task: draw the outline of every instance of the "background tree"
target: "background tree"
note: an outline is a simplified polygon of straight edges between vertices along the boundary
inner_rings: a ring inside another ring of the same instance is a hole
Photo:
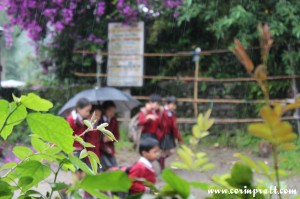
[[[107,23],[116,21],[130,23],[140,20],[145,21],[146,33],[145,52],[165,52],[192,51],[198,46],[204,50],[227,49],[232,46],[232,38],[236,37],[240,39],[243,45],[249,49],[248,54],[256,63],[260,60],[258,48],[251,48],[259,46],[258,35],[255,30],[258,23],[268,23],[275,42],[268,61],[269,69],[269,75],[291,75],[298,70],[299,60],[299,47],[300,27],[297,23],[300,19],[300,2],[293,0],[272,0],[267,2],[246,0],[238,1],[233,0],[221,1],[187,0],[167,0],[163,1],[151,0],[133,0],[129,1],[119,0],[114,1],[94,0],[89,1],[75,0],[68,1],[54,0],[43,1],[39,0],[31,0],[20,3],[16,0],[7,1],[5,9],[11,19],[10,23],[18,25],[29,32],[30,37],[35,40],[42,60],[47,57],[45,68],[56,63],[56,76],[59,81],[66,83],[94,83],[94,78],[78,78],[72,73],[77,72],[95,72],[97,67],[93,55],[73,53],[75,49],[94,51],[99,48],[107,50]],[[200,75],[218,78],[246,77],[246,72],[237,69],[241,66],[230,52],[201,57]],[[232,95],[236,98],[248,99],[263,98],[262,92],[254,86],[253,82],[245,83],[231,83],[226,85],[219,83],[200,83],[199,97],[214,98],[227,98]],[[145,75],[152,75],[193,76],[194,64],[190,57],[147,58],[145,60]],[[193,85],[188,82],[166,81],[146,80],[143,88],[133,89],[132,93],[146,95],[154,91],[171,94],[175,94],[179,97],[191,97]],[[270,82],[270,98],[282,98],[291,97],[291,80],[280,80]],[[239,117],[256,117],[259,106],[245,106],[235,115]],[[106,67],[104,62],[103,67],[104,73]]]

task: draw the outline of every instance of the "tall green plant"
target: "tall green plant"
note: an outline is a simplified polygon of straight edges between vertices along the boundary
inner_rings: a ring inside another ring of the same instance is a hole
[[[269,89],[267,81],[267,62],[269,54],[273,41],[271,37],[271,34],[267,25],[259,25],[258,29],[260,36],[261,58],[261,63],[256,68],[252,61],[247,54],[244,48],[237,38],[234,40],[235,46],[232,51],[237,57],[240,61],[245,67],[247,71],[257,82],[264,94],[265,104],[260,110],[260,115],[264,121],[261,123],[253,124],[249,125],[248,129],[251,134],[258,137],[268,141],[272,144],[272,149],[276,184],[278,189],[280,190],[280,176],[279,161],[278,156],[279,150],[290,150],[295,148],[294,142],[298,136],[293,132],[292,127],[289,122],[283,121],[282,116],[288,111],[300,107],[300,99],[294,103],[284,106],[280,104],[271,104],[269,98]],[[280,191],[279,193],[279,198],[282,198]],[[272,181],[275,178],[271,178]]]

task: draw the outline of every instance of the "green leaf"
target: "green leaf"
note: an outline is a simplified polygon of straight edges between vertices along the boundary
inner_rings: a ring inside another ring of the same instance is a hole
[[[8,163],[3,165],[0,169],[0,171],[13,168],[13,167],[17,166],[17,163],[15,162],[10,162]]]
[[[197,159],[194,164],[195,165],[193,165],[195,169],[196,167],[196,169],[201,166],[208,162],[208,158],[200,158],[202,159]]]
[[[55,159],[55,157],[48,154],[35,154],[29,158],[32,160],[36,160],[40,162],[44,161],[42,160],[47,160],[49,162],[53,162]]]
[[[197,138],[199,139],[203,138],[209,135],[209,132],[207,131],[203,132],[201,132],[199,137]]]
[[[1,179],[4,181],[10,184],[14,183],[14,180],[20,177],[18,174],[15,170],[14,168],[13,170],[6,174],[5,177],[6,178]]]
[[[104,129],[103,129],[100,131],[112,141],[114,141],[118,142],[118,140],[116,140],[116,139],[112,132],[108,130]]]
[[[7,122],[8,125],[15,125],[19,124],[25,119],[27,115],[27,111],[24,105],[18,105],[14,102],[12,102],[11,104],[10,102],[9,109],[10,112],[14,111],[13,112],[9,118]]]
[[[187,153],[182,149],[178,149],[177,152],[180,157],[185,164],[190,168],[193,168],[193,161],[191,155]]]
[[[216,167],[215,166],[215,165],[211,163],[209,164],[207,164],[202,167],[202,171],[205,171],[210,170]]]
[[[69,158],[72,163],[76,166],[80,168],[82,170],[87,174],[89,175],[93,175],[94,173],[87,165],[78,158],[73,155],[70,155]]]
[[[50,184],[53,191],[59,191],[65,189],[69,187],[70,186],[64,183],[60,182],[58,183],[52,183]]]
[[[73,131],[70,126],[68,122],[63,119],[63,118],[49,114],[36,113],[32,113],[27,116],[27,121],[31,130],[36,134],[40,136],[43,140],[48,141],[56,145],[64,151],[64,152],[69,153],[73,151],[73,142],[74,142],[72,134],[73,134]]]
[[[41,193],[37,191],[33,190],[29,190],[23,195],[28,196],[37,196],[37,195],[41,196]]]
[[[22,192],[24,192],[28,190],[31,186],[30,186],[33,181],[33,178],[29,176],[24,176],[20,178],[18,182],[18,186],[22,188]]]
[[[145,180],[147,181],[143,181],[143,183],[145,186],[150,188],[151,192],[154,191],[155,192],[159,192],[159,191],[156,187],[152,182]]]
[[[20,103],[20,98],[16,97],[13,93],[12,95],[14,102],[19,103]]]
[[[76,169],[75,168],[71,161],[67,159],[64,159],[62,162],[63,166],[61,167],[66,171],[71,170],[69,171],[75,172]]]
[[[193,156],[194,156],[194,154],[190,148],[185,145],[182,145],[181,147],[188,155]]]
[[[109,199],[111,198],[106,195],[96,190],[88,190],[87,192],[92,195],[98,198],[105,199]],[[114,197],[116,197],[115,195]]]
[[[259,168],[260,166],[261,170],[265,176],[270,177],[270,172],[271,170],[269,166],[265,163],[259,160],[258,162]]]
[[[89,129],[93,129],[92,123],[88,120],[85,120],[83,121],[84,123],[88,128]]]
[[[198,139],[201,137],[200,130],[199,126],[197,125],[193,125],[192,130],[193,136]]]
[[[6,118],[9,112],[9,102],[5,100],[0,100],[0,128],[2,128],[4,124]],[[2,133],[1,131],[0,133]]]
[[[175,167],[179,169],[184,169],[189,170],[190,169],[189,166],[181,162],[173,162],[172,165],[172,167]]]
[[[52,146],[54,147],[51,147],[47,149],[46,149],[45,153],[49,154],[50,155],[54,155],[62,151],[61,150],[61,149],[57,148],[59,147]]]
[[[95,148],[95,146],[88,142],[83,142],[83,146],[87,148]]]
[[[90,151],[88,151],[88,155],[89,155],[88,157],[91,164],[92,168],[95,174],[96,172],[97,174],[98,168],[97,164],[98,165],[100,165],[100,161],[97,155],[94,153]]]
[[[74,140],[80,143],[83,143],[84,142],[83,138],[78,136],[79,135],[75,135],[74,138]]]
[[[22,105],[16,106],[18,105],[14,102],[8,104],[8,102],[4,100],[0,100],[0,128],[2,128],[6,119],[7,119],[5,126],[0,133],[4,140],[5,139],[6,141],[7,138],[12,132],[14,126],[21,123],[26,117],[27,113],[26,108]],[[12,114],[9,116],[10,112]],[[9,118],[6,117],[10,116],[9,117]]]
[[[103,173],[96,175],[90,176],[92,175],[87,175],[82,181],[79,186],[79,188],[81,188],[87,191],[91,191],[95,190],[102,191],[116,191],[127,192],[131,186],[132,182],[131,180],[125,172],[119,171],[112,171],[114,172],[109,172]]]
[[[0,198],[3,199],[7,198],[8,199],[13,198],[13,193],[11,189],[11,186],[7,183],[3,181],[0,180]]]
[[[37,111],[47,111],[54,106],[53,105],[50,101],[41,98],[33,93],[29,93],[28,96],[21,96],[21,98],[20,102],[23,104],[29,109]]]
[[[236,157],[237,157],[244,161],[244,162],[252,168],[257,172],[259,172],[259,168],[254,161],[250,159],[250,158],[239,153],[238,153],[233,156]]]
[[[77,192],[73,192],[71,196],[71,198],[78,199],[83,199],[83,197]]]
[[[49,144],[44,143],[41,139],[34,137],[31,138],[31,143],[34,149],[39,152],[42,152],[51,146],[47,145]]]
[[[16,171],[18,175],[18,177],[31,176],[33,179],[31,186],[35,186],[36,185],[40,182],[48,177],[51,173],[51,169],[47,166],[35,160],[29,160],[24,162],[23,162],[16,167]]]
[[[91,151],[89,151],[87,152],[89,156],[93,159],[100,165],[100,161],[98,156],[93,152]]]
[[[106,123],[103,123],[98,126],[97,127],[98,130],[100,131],[105,130],[105,128],[110,124]]]
[[[198,182],[190,182],[189,184],[193,187],[197,189],[203,190],[206,191],[210,188],[210,185],[206,183]]]
[[[30,148],[22,146],[17,146],[13,148],[13,152],[16,156],[22,160],[33,154],[33,152]]]
[[[169,184],[165,184],[167,185],[163,186],[159,193],[159,196],[162,197],[173,197],[177,195],[177,191],[172,188]]]
[[[165,169],[162,174],[162,177],[166,182],[173,189],[183,198],[188,198],[188,197],[190,194],[190,186],[188,182],[178,176],[172,171],[169,169]]]
[[[202,152],[200,152],[196,154],[196,156],[198,159],[202,158],[206,156],[206,153]]]
[[[232,186],[238,188],[243,188],[244,186],[251,187],[252,182],[253,178],[253,174],[251,168],[247,165],[238,162],[234,164],[231,170],[231,177],[226,181]]]
[[[12,133],[13,129],[14,126],[12,125],[6,125],[0,133],[4,140],[6,140],[8,136]]]
[[[80,153],[79,159],[82,159],[88,156],[87,150],[85,149],[83,149]]]

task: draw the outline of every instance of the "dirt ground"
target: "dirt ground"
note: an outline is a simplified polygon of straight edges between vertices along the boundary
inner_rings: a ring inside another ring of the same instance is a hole
[[[215,164],[216,167],[212,170],[208,172],[209,175],[229,173],[231,167],[237,160],[233,155],[238,152],[236,149],[220,148],[212,148],[204,148],[200,151],[206,152],[211,163]],[[180,176],[185,179],[191,182],[199,181],[204,182],[209,182],[208,177],[202,173],[197,171],[173,170]],[[128,165],[136,161],[139,157],[136,152],[126,149],[122,150],[118,150],[117,158],[119,165]],[[300,190],[300,175],[294,175],[286,180],[287,188],[293,189]],[[72,183],[72,173],[61,172],[58,177],[58,182]],[[45,193],[50,189],[46,182],[54,180],[52,175],[46,181],[41,183],[37,189]],[[193,189],[192,192],[196,199],[201,199],[207,197],[208,193],[198,190]],[[245,154],[249,156],[255,160],[262,160],[271,164],[271,158],[260,158],[246,151],[241,153]],[[177,159],[176,154],[167,160],[167,166],[170,166],[171,162]],[[163,182],[158,173],[157,184],[155,184],[159,187],[163,186]],[[158,164],[154,162],[154,166],[159,174]],[[287,194],[285,198],[293,198],[293,196],[287,196]],[[19,193],[15,193],[16,199],[18,194]],[[0,164],[1,166],[1,159]]]

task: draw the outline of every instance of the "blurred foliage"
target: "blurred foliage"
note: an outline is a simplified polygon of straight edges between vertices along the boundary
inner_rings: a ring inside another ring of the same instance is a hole
[[[231,46],[233,37],[241,38],[243,36],[242,43],[248,47],[257,46],[257,33],[253,31],[259,22],[265,22],[269,24],[276,43],[269,60],[270,70],[270,74],[289,74],[292,72],[287,68],[283,69],[282,64],[289,65],[290,57],[293,57],[295,66],[299,63],[297,45],[300,31],[297,21],[299,21],[299,2],[280,0],[282,1],[253,2],[249,0],[237,1],[216,1],[188,0],[175,11],[179,14],[178,18],[171,17],[170,12],[166,11],[158,17],[150,18],[139,18],[145,21],[146,33],[147,36],[145,50],[147,52],[165,52],[192,51],[197,45],[206,50],[221,49],[226,49]],[[93,56],[77,54],[73,53],[71,49],[82,49],[94,51],[98,48],[107,49],[107,43],[102,44],[81,40],[75,40],[73,36],[75,33],[79,36],[83,36],[92,33],[102,38],[107,42],[107,23],[114,21],[123,21],[122,17],[114,14],[114,6],[107,6],[105,16],[101,19],[101,23],[93,23],[95,19],[94,14],[86,15],[78,20],[76,26],[72,27],[67,27],[61,34],[54,43],[59,45],[54,47],[49,46],[45,46],[45,50],[51,50],[49,56],[57,63],[58,69],[57,73],[59,79],[69,78],[73,80],[77,79],[71,72],[80,71],[95,71],[95,62]],[[245,76],[245,72],[238,69],[238,63],[230,53],[225,53],[202,57],[201,64],[201,76],[213,76],[217,78],[228,77]],[[166,75],[183,74],[192,72],[193,68],[193,64],[190,58],[175,57],[171,58],[147,58],[145,63],[146,67],[146,74],[162,74]],[[257,50],[248,51],[254,60],[258,60]],[[288,43],[294,47],[293,51],[288,51],[286,44]],[[89,82],[91,78],[83,78],[83,81]]]
[[[178,149],[177,148],[177,153],[181,160],[181,162],[174,162],[173,161],[172,166],[180,169],[195,170],[199,170],[203,172],[211,169],[215,167],[213,164],[209,163],[208,162],[207,154],[203,152],[196,152],[192,150],[189,146],[183,145]],[[193,135],[190,139],[190,144],[194,147],[198,145],[200,141],[201,140],[205,137],[209,135],[209,131],[208,131],[212,126],[215,120],[210,118],[211,110],[210,108],[205,114],[200,113],[197,119],[197,124],[194,125],[192,129],[192,135]]]
[[[164,15],[154,21],[153,24],[149,24],[149,38],[146,42],[146,52],[162,52],[193,51],[197,45],[205,50],[226,49],[232,45],[232,38],[237,36],[247,48],[258,47],[258,34],[254,31],[258,23],[268,23],[275,42],[276,43],[271,51],[268,62],[269,68],[269,75],[286,75],[294,73],[289,65],[292,58],[296,72],[299,66],[298,46],[299,32],[300,31],[298,23],[300,19],[299,11],[300,3],[292,0],[290,1],[283,0],[277,1],[252,1],[248,0],[238,1],[212,1],[190,0],[185,2],[179,11],[180,14],[177,20],[170,20],[170,16]],[[200,76],[211,76],[217,78],[246,77],[245,71],[240,70],[237,60],[229,53],[208,55],[201,58]],[[159,59],[147,58],[146,63],[146,74],[181,75],[191,75],[193,71],[193,64],[190,58],[184,58],[175,57],[171,58],[163,58]],[[231,92],[240,92],[241,98],[248,99],[254,99],[262,96],[259,91],[247,93],[257,87],[251,83],[242,83],[244,86],[238,85],[231,89]],[[275,84],[270,94],[274,98],[286,97],[289,86],[289,81],[282,80],[271,82],[270,85]],[[260,58],[258,49],[252,49],[247,51],[254,62],[258,62]],[[277,82],[281,87],[275,86]],[[287,44],[291,45],[289,50]]]
[[[41,73],[40,67],[38,62],[38,58],[34,50],[33,42],[27,37],[26,32],[21,30],[17,27],[13,27],[14,32],[10,33],[12,38],[12,46],[8,47],[5,46],[5,34],[0,41],[0,50],[5,69],[5,79],[12,79],[19,80],[27,82],[33,82],[38,79],[38,77]],[[4,11],[0,11],[0,26],[3,26],[8,21],[8,17]]]
[[[169,11],[165,11],[158,17],[140,17],[145,23],[145,52],[160,52],[164,53],[186,51],[192,51],[198,46],[204,50],[227,49],[233,46],[232,37],[238,38],[245,47],[249,48],[247,52],[254,63],[259,63],[260,59],[258,45],[258,34],[255,30],[258,23],[268,23],[275,43],[270,52],[268,63],[268,69],[269,75],[288,75],[296,73],[299,69],[299,47],[298,42],[300,29],[297,23],[300,19],[300,3],[294,0],[258,1],[243,0],[239,1],[220,1],[186,0],[176,11],[179,16],[174,18]],[[61,32],[61,36],[56,38],[53,42],[56,46],[46,45],[40,48],[42,58],[49,58],[56,66],[54,79],[58,79],[63,85],[70,85],[74,83],[95,83],[95,77],[76,77],[73,72],[96,72],[96,66],[95,59],[92,55],[75,53],[71,50],[78,49],[94,51],[99,48],[106,52],[107,46],[107,23],[125,20],[113,11],[114,6],[108,6],[104,15],[101,19],[101,23],[95,23],[95,15],[85,15],[80,18],[74,27],[67,27]],[[199,97],[212,98],[234,98],[250,100],[263,98],[263,93],[253,82],[229,83],[225,86],[221,83],[203,83],[199,82]],[[200,76],[219,78],[225,78],[246,77],[246,71],[240,70],[240,65],[231,53],[221,53],[201,57],[200,64]],[[194,75],[194,64],[191,57],[145,57],[145,75],[160,75],[184,77]],[[193,85],[191,81],[173,81],[144,80],[145,86],[141,88],[132,88],[132,94],[137,95],[147,95],[153,92],[157,92],[163,94],[167,93],[179,97],[193,97]],[[270,92],[270,98],[279,99],[293,96],[290,88],[291,80],[276,80],[269,82]],[[237,108],[242,111],[234,111],[235,117],[247,118],[256,117],[260,107],[255,105],[241,105],[243,109]],[[180,106],[178,111],[182,117],[192,117],[191,105],[187,103]],[[103,39],[105,43],[96,43],[85,40],[75,39],[75,35],[84,38],[91,33]],[[101,70],[106,73],[106,56]],[[104,86],[107,78],[102,78]],[[201,108],[201,111],[207,110]]]
[[[279,157],[281,163],[280,166],[283,169],[289,170],[297,172],[297,175],[300,171],[300,161],[298,157],[299,156],[300,148],[300,144],[299,140],[297,140],[296,145],[296,149],[291,151],[284,151],[280,152]]]

